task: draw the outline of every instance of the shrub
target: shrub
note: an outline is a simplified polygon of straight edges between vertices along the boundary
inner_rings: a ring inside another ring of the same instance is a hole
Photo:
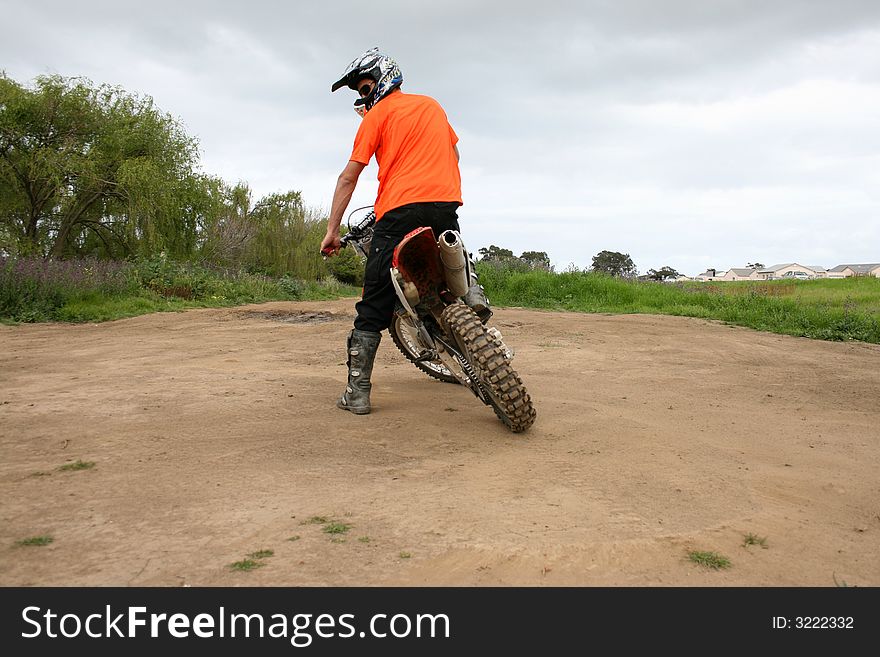
[[[138,286],[129,263],[88,258],[76,260],[56,260],[33,257],[17,258],[0,258],[0,316],[26,322],[47,321],[55,318],[58,310],[71,300],[92,294],[111,296],[135,293]]]

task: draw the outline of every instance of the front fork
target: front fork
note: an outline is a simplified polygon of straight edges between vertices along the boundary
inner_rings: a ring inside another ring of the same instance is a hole
[[[418,293],[413,286],[407,284],[398,270],[391,267],[391,280],[399,300],[406,313],[416,329],[420,340],[425,349],[418,357],[417,361],[432,360],[438,357],[436,345],[425,325],[413,307],[419,303]]]

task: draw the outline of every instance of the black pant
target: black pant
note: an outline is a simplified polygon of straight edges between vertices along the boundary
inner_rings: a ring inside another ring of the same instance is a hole
[[[388,211],[375,226],[365,270],[364,286],[362,299],[356,305],[357,316],[353,325],[357,330],[379,332],[390,326],[397,297],[391,280],[390,271],[394,249],[409,232],[423,226],[430,226],[436,236],[448,229],[459,231],[457,211],[459,204],[455,202],[426,202],[406,205]]]

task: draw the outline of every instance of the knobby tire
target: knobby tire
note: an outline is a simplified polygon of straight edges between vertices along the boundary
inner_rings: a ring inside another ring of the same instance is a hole
[[[535,421],[536,413],[529,396],[521,379],[505,356],[503,347],[491,336],[474,311],[462,302],[447,306],[444,310],[441,319],[449,331],[456,339],[464,354],[476,371],[483,389],[487,393],[494,411],[499,418],[512,432],[517,433],[527,430]]]

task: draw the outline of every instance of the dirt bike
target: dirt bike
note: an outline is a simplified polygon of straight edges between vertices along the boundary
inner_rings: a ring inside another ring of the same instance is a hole
[[[436,237],[430,227],[421,227],[407,234],[395,249],[392,260],[391,277],[398,299],[389,331],[392,341],[409,361],[429,376],[444,382],[465,385],[481,401],[492,408],[500,420],[513,432],[524,432],[535,422],[536,412],[520,377],[510,364],[514,354],[505,344],[497,327],[486,327],[475,312],[461,300],[468,290],[470,280],[469,261],[459,234],[449,229]],[[367,256],[375,222],[375,212],[369,206],[353,211],[348,218],[348,232],[340,239],[343,248],[350,243],[363,258]],[[352,218],[357,212],[370,209],[364,217],[352,225]]]

